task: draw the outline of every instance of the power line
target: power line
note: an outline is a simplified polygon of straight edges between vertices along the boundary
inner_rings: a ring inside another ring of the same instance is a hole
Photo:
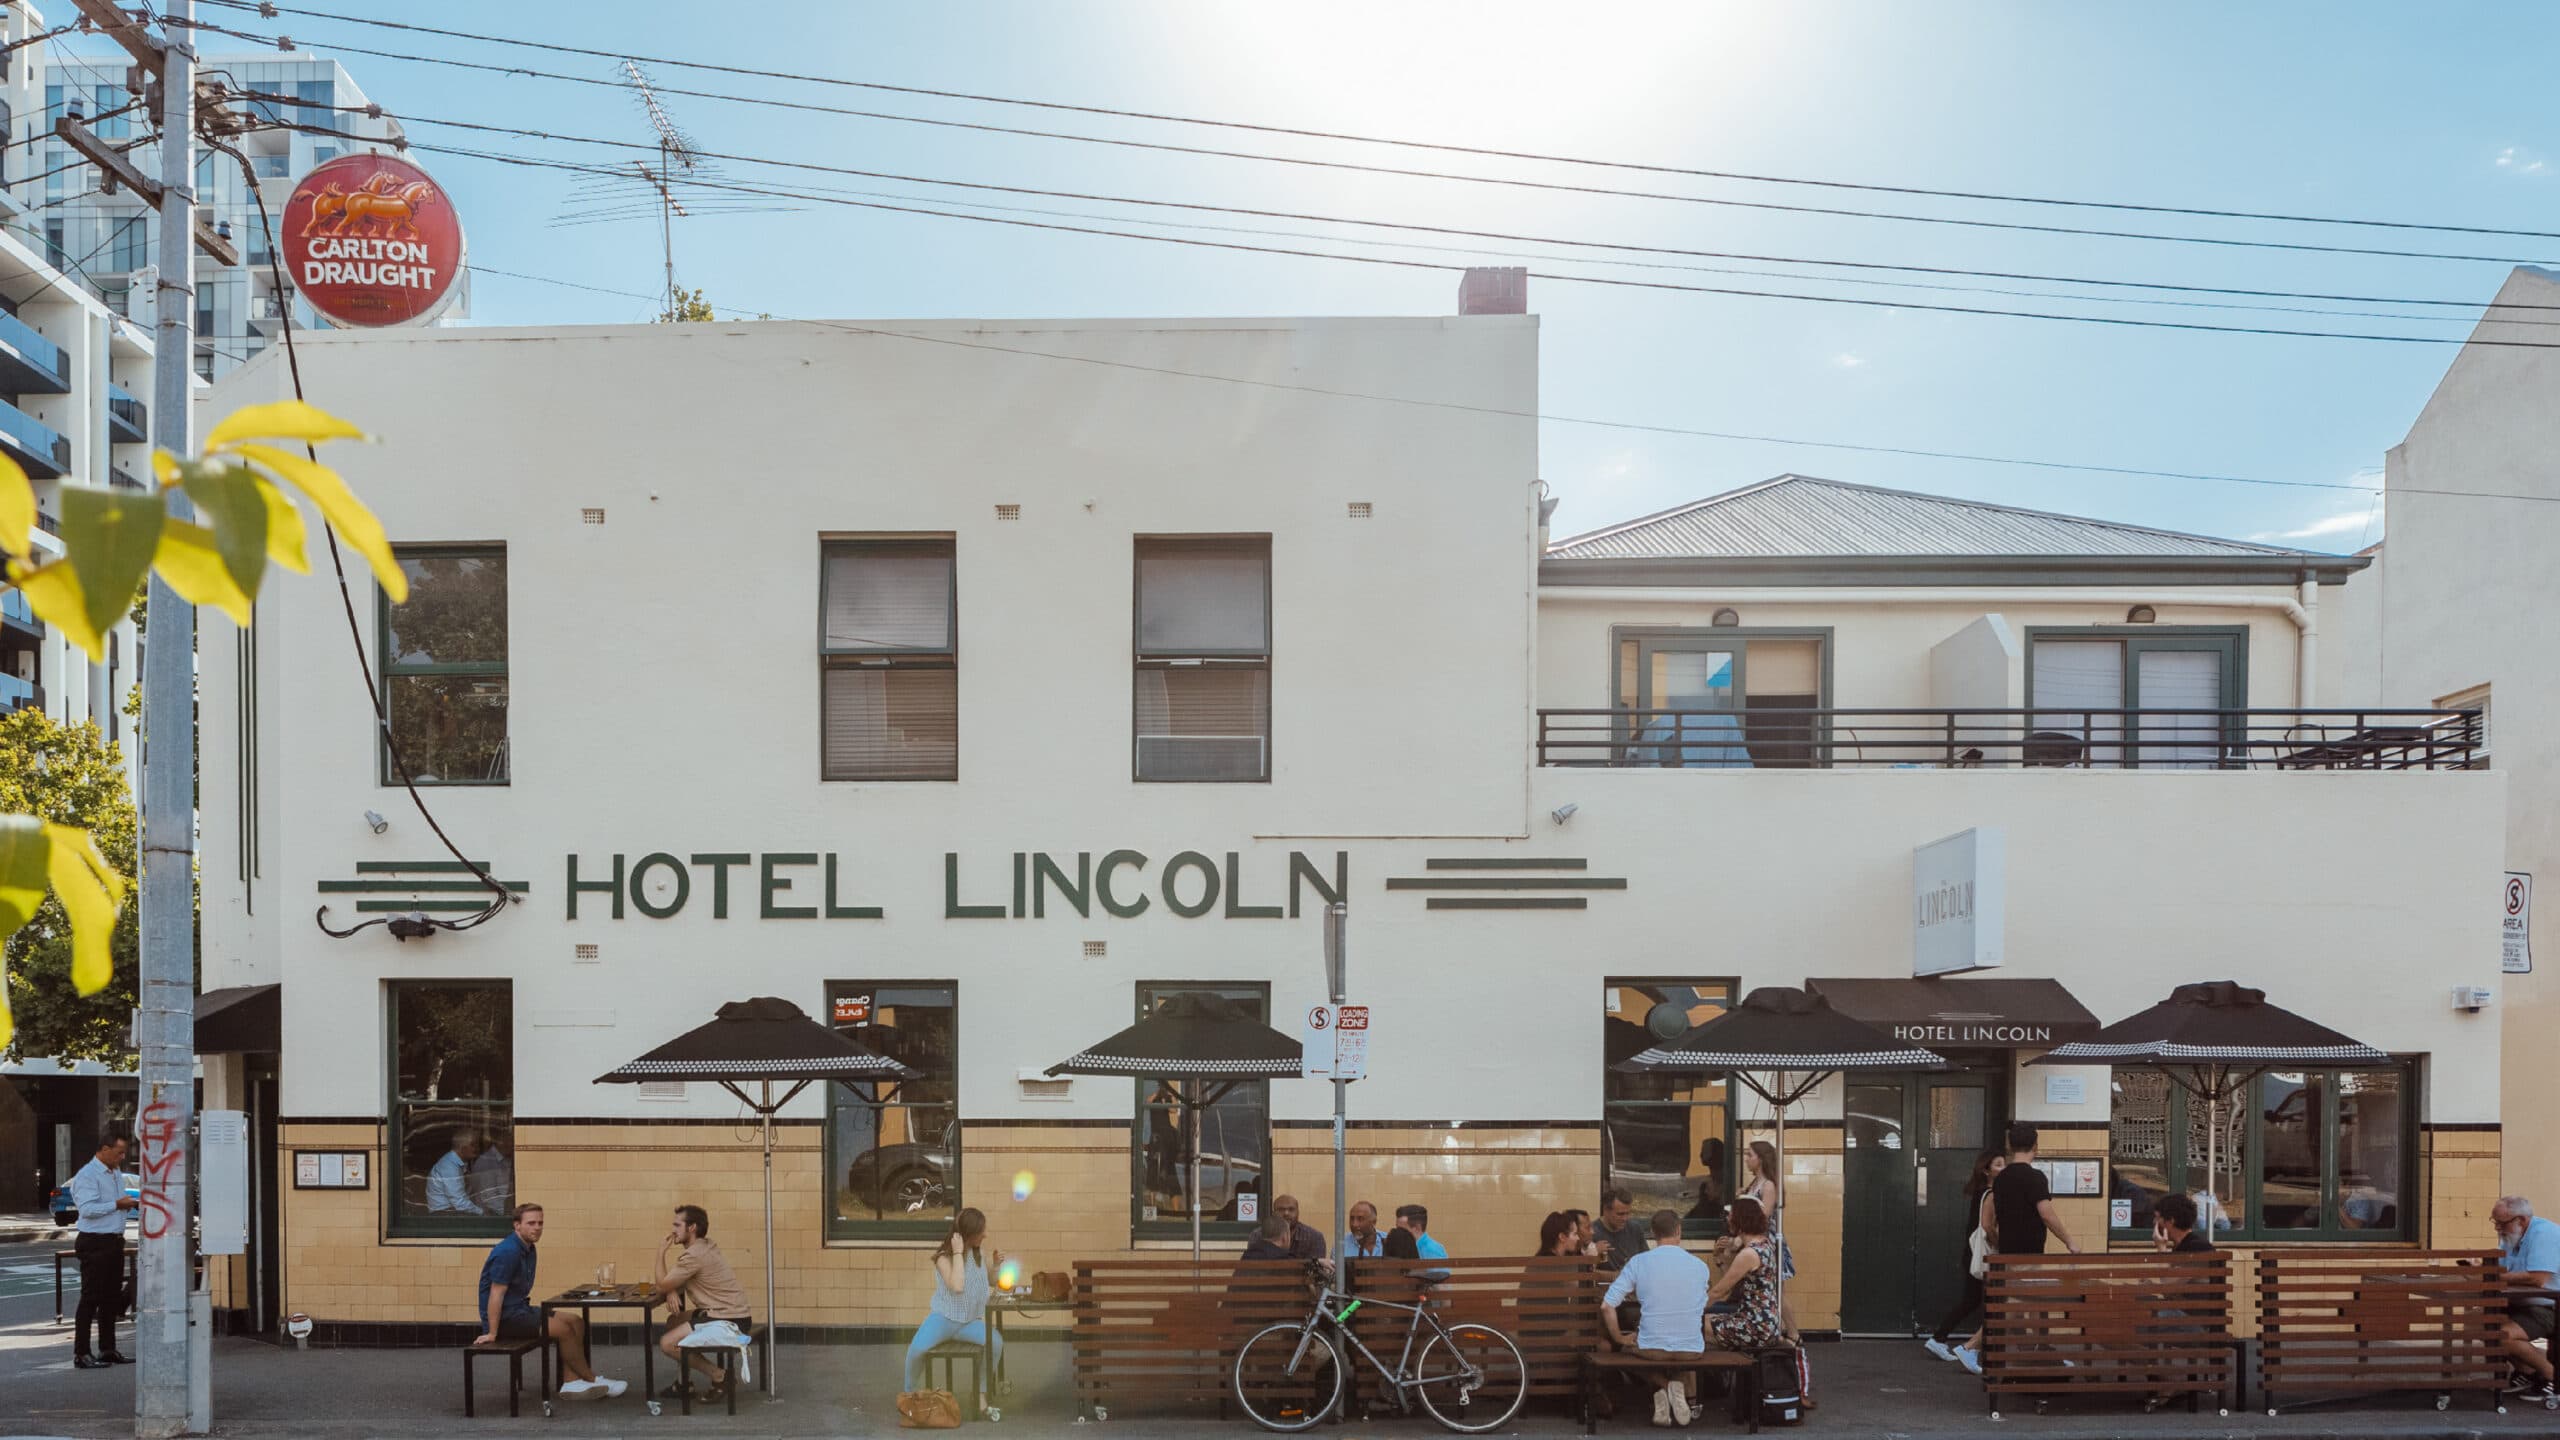
[[[1391,176],[1768,211],[2024,232],[2204,245],[2246,249],[2510,265],[2543,263],[2535,258],[2349,246],[2050,225],[1969,217],[1935,216],[1659,192],[1501,176],[1489,176],[1185,145],[874,111],[782,99],[662,86],[666,94],[848,117],[1183,154]],[[584,76],[323,41],[330,49],[356,54],[558,82],[620,89],[615,82]],[[194,26],[258,44],[274,45],[279,39],[197,20]]]
[[[854,334],[999,353],[1184,379],[1402,406],[1622,431],[2138,478],[2370,493],[2372,488],[2340,482],[2301,481],[2201,472],[2185,472],[1724,431],[1345,390],[1256,377],[1227,375],[874,326],[766,312],[758,317],[810,324]],[[574,281],[495,268],[474,261],[466,267],[476,273],[653,302],[656,296]],[[2560,503],[2555,496],[2400,486],[2400,493]],[[745,310],[728,306],[738,318],[746,318]]]
[[[710,159],[893,182],[1124,205],[1377,228],[1495,240],[1699,258],[2017,280],[2098,287],[2348,303],[2428,306],[2480,310],[2479,301],[2282,291],[1910,265],[1707,250],[1494,231],[1334,215],[949,179],[729,152],[696,151]],[[402,114],[404,123],[510,135],[549,141],[646,151],[655,147],[636,142],[433,116]],[[346,112],[364,109],[246,91],[240,98]],[[2560,310],[2560,305],[2530,304],[2500,308]],[[2094,301],[2105,297],[2055,296]],[[2286,307],[2239,307],[2278,310]]]
[[[717,73],[963,101],[1497,158],[1724,180],[1966,200],[2233,219],[2550,239],[2560,239],[2560,233],[2510,228],[2266,212],[1932,188],[1729,171],[1418,140],[932,88],[727,65],[692,59],[642,56],[528,39],[238,0],[208,0],[215,4],[266,15],[276,12],[377,28],[610,60],[625,60]]]
[[[2190,332],[2359,341],[2374,343],[2560,349],[2560,342],[2401,335],[2236,325],[2116,316],[2094,316],[1852,296],[1827,295],[1530,270],[1529,277],[1556,282],[1837,305]],[[1446,263],[1134,232],[1100,227],[960,212],[723,182],[700,182],[700,188],[1047,231],[1140,240],[1155,243],[1444,272],[1461,271],[1468,267]],[[605,167],[457,147],[427,145],[412,141],[411,148],[522,166],[585,173],[612,173]]]

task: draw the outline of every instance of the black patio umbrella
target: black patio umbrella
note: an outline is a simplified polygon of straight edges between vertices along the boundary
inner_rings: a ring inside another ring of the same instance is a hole
[[[2223,1107],[2262,1073],[2279,1065],[2347,1065],[2388,1063],[2388,1054],[2267,1001],[2263,990],[2223,981],[2181,985],[2164,1001],[2102,1030],[2088,1039],[2058,1046],[2030,1064],[2100,1064],[2154,1069],[2207,1104],[2207,1194],[2218,1202],[2217,1178],[2219,1122]]]
[[[1302,1077],[1302,1042],[1268,1026],[1231,1001],[1212,994],[1185,992],[1164,997],[1149,1016],[1047,1070],[1046,1074],[1123,1076],[1164,1080],[1182,1108],[1190,1155],[1190,1210],[1195,1264],[1201,1254],[1200,1114],[1239,1084],[1256,1079]]]
[[[595,1084],[701,1080],[717,1083],[755,1111],[762,1124],[764,1180],[765,1323],[772,1338],[767,1356],[769,1393],[779,1398],[774,1355],[778,1348],[773,1240],[773,1116],[810,1084],[823,1080],[873,1086],[919,1077],[911,1067],[871,1051],[812,1019],[791,1002],[771,996],[720,1005],[715,1019],[598,1078]],[[760,1092],[750,1095],[746,1084],[757,1083]],[[776,1083],[789,1085],[777,1099]]]
[[[1783,1175],[1785,1112],[1831,1074],[1847,1069],[1936,1069],[1948,1063],[1934,1052],[1896,1040],[1884,1032],[1834,1010],[1824,997],[1796,988],[1768,987],[1752,990],[1740,1005],[1674,1039],[1642,1050],[1611,1067],[1624,1072],[1725,1072],[1771,1105],[1775,1122],[1776,1150]],[[1777,1213],[1769,1218],[1783,1256],[1783,1190]],[[1773,1280],[1778,1302],[1784,1304],[1784,1265]]]

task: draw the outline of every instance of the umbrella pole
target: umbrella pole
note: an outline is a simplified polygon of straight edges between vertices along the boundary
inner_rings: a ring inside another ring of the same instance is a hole
[[[773,1244],[773,1115],[772,1081],[768,1079],[762,1084],[763,1104],[760,1108],[763,1128],[764,1214],[764,1248],[767,1300],[765,1319],[769,1336],[766,1354],[768,1400],[778,1400],[778,1319],[775,1309],[775,1258]]]
[[[1198,1085],[1195,1080],[1190,1104],[1183,1107],[1190,1134],[1190,1189],[1189,1203],[1195,1271],[1201,1259],[1202,1243],[1201,1206],[1201,1158],[1200,1111]]]
[[[1769,1176],[1776,1202],[1770,1220],[1771,1231],[1775,1238],[1776,1271],[1773,1287],[1781,1325],[1785,1324],[1785,1258],[1787,1253],[1783,1217],[1786,1206],[1785,1187],[1785,1148],[1786,1072],[1780,1070],[1776,1075],[1777,1084],[1772,1093],[1777,1174]]]

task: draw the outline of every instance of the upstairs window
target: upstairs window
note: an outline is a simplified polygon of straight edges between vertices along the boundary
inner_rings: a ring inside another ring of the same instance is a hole
[[[1270,537],[1139,538],[1136,552],[1134,777],[1140,781],[1250,782],[1270,779]]]
[[[507,563],[504,547],[397,547],[395,553],[409,583],[409,600],[395,607],[385,595],[380,603],[381,684],[397,766],[387,748],[382,756],[382,784],[399,784],[403,768],[412,783],[444,785],[505,784],[510,780]]]
[[[1727,628],[1616,632],[1617,708],[1630,712],[1620,738],[1627,743],[1625,764],[1674,768],[1805,768],[1821,763],[1822,717],[1815,713],[1825,705],[1826,631],[1745,631]]]
[[[2124,629],[2030,629],[2026,680],[2032,716],[2028,748],[2048,758],[2041,763],[2117,767],[2204,769],[2245,762],[2240,712],[2245,706],[2246,631],[2242,630],[2143,626]]]
[[[953,780],[957,778],[956,575],[952,539],[899,537],[827,541],[823,548],[820,651],[822,720],[822,780]]]

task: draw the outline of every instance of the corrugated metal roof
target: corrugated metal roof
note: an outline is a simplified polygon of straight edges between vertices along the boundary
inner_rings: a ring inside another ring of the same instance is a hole
[[[1553,559],[1643,559],[1871,556],[2299,556],[2309,552],[1942,496],[1860,485],[1790,474],[1553,543],[1546,554]]]

